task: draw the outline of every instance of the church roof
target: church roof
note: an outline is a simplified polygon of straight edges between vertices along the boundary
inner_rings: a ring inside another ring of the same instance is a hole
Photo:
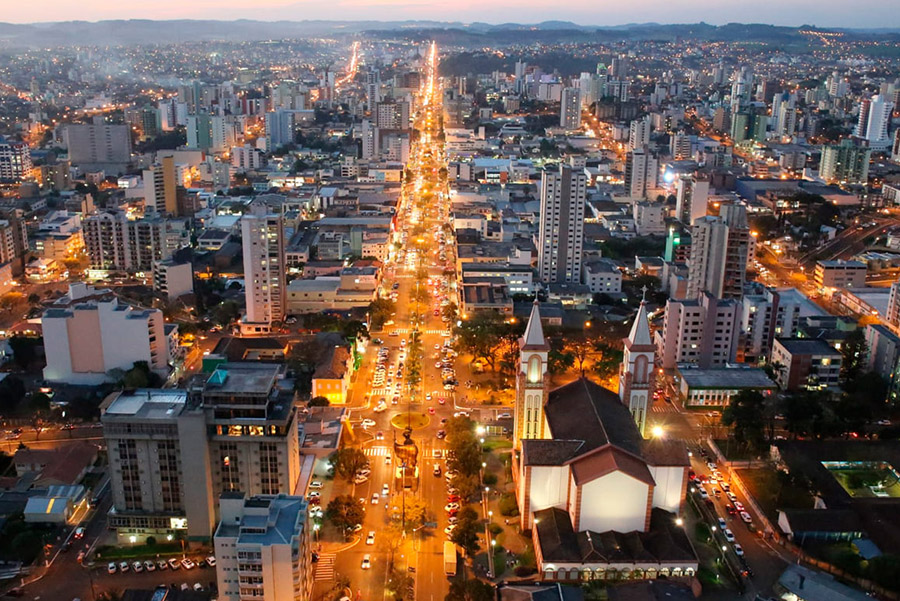
[[[544,336],[540,315],[539,304],[535,300],[524,335],[520,344],[522,349],[550,349]]]
[[[628,339],[629,346],[652,346],[648,316],[646,308],[646,303],[642,300],[638,312],[631,329]]]
[[[604,476],[613,472],[622,472],[632,477],[651,486],[656,485],[646,463],[640,458],[612,446],[607,446],[587,455],[581,456],[572,463],[572,475],[576,484],[580,485]]]
[[[584,441],[578,440],[526,439],[522,441],[523,460],[526,465],[539,466],[556,466],[561,465],[578,455],[584,445]]]
[[[664,466],[690,466],[690,461],[687,449],[684,443],[680,440],[659,438],[653,438],[644,440],[642,446],[642,455],[648,465],[663,467]]]
[[[635,531],[627,532],[610,531],[602,532],[587,531],[575,532],[567,512],[559,508],[549,508],[535,512],[537,540],[544,563],[656,563],[681,561],[691,563],[697,562],[697,558],[685,533],[684,528],[677,526],[674,514],[654,507],[651,512],[650,529],[646,532]]]
[[[643,439],[628,408],[622,403],[617,394],[585,378],[580,378],[549,393],[545,408],[546,419],[549,426],[551,438],[560,441],[584,441],[579,454],[583,454],[608,444],[618,447],[634,455],[641,456]]]

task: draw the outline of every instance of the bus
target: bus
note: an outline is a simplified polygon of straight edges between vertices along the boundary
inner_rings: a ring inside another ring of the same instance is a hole
[[[456,546],[453,542],[445,541],[444,544],[444,558],[445,574],[451,577],[456,575],[457,571],[457,555]]]

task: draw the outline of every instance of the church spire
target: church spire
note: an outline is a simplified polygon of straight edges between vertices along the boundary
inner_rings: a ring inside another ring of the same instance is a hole
[[[652,341],[650,333],[649,321],[646,306],[646,301],[642,299],[638,312],[633,324],[628,338],[626,343],[630,346],[643,346],[652,345]],[[644,292],[647,292],[645,287]]]
[[[532,309],[524,335],[520,344],[521,350],[527,350],[550,349],[544,336],[541,319],[538,300],[534,300]]]

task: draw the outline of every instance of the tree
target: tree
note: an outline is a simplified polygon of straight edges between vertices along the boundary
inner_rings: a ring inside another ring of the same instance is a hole
[[[9,375],[0,382],[0,411],[4,416],[8,416],[16,411],[19,405],[26,393],[26,389],[24,384],[20,378],[14,375]]]
[[[568,337],[565,343],[566,352],[570,353],[576,366],[580,373],[581,378],[585,376],[586,365],[589,360],[593,359],[596,353],[596,349],[597,341],[585,332],[580,332],[576,334]]]
[[[786,395],[780,403],[780,410],[784,418],[784,428],[794,436],[810,435],[813,431],[815,422],[821,418],[824,408],[824,395],[817,391],[804,391],[799,393]]]
[[[368,459],[361,449],[350,447],[344,447],[334,452],[329,459],[334,468],[335,474],[349,481],[353,479],[357,473],[368,465]]]
[[[764,416],[765,404],[763,395],[759,392],[754,390],[743,390],[732,396],[728,405],[724,408],[721,419],[723,424],[732,428],[733,435],[736,441],[758,451],[762,449],[765,441],[765,425]]]
[[[13,353],[14,359],[17,365],[23,369],[27,369],[36,358],[36,347],[41,343],[40,339],[21,336],[14,336],[8,339],[8,343]]]
[[[368,307],[370,329],[374,331],[382,329],[385,322],[393,316],[396,311],[396,305],[392,300],[384,298],[376,298]]]
[[[318,396],[311,399],[308,403],[308,407],[326,407],[330,405],[329,401],[326,397]]]
[[[608,380],[617,374],[621,363],[623,359],[623,350],[602,342],[598,342],[596,346],[596,354],[594,358],[593,370],[601,380]]]
[[[858,376],[863,366],[867,353],[867,347],[865,339],[865,335],[861,327],[849,332],[845,339],[841,349],[842,360],[841,367],[842,377],[846,379],[852,379]]]
[[[407,527],[414,528],[421,528],[427,522],[428,512],[428,506],[420,499],[412,497],[405,500],[405,519]]]
[[[481,529],[481,524],[478,515],[475,510],[470,507],[465,507],[459,512],[456,527],[451,534],[451,541],[458,545],[470,556],[474,555],[479,550],[478,535]]]
[[[493,601],[495,594],[494,589],[490,584],[477,579],[463,580],[465,581],[456,580],[452,581],[448,593],[445,597],[445,601]]]
[[[457,321],[458,317],[458,308],[455,302],[450,302],[441,309],[442,317],[446,319],[451,323]]]
[[[413,578],[405,571],[394,568],[389,572],[385,588],[394,595],[395,600],[399,601],[408,597],[406,593],[414,587],[415,582]]]
[[[356,524],[360,524],[364,521],[365,513],[365,508],[360,500],[351,495],[338,495],[329,502],[326,511],[326,516],[336,528],[344,531],[352,529]]]

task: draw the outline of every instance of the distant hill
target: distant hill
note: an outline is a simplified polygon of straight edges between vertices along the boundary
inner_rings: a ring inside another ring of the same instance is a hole
[[[618,39],[660,39],[691,38],[730,41],[748,40],[786,42],[800,37],[800,30],[810,26],[794,27],[735,23],[719,26],[702,23],[690,24],[668,24],[648,23],[611,26],[595,25],[580,25],[566,21],[549,21],[533,24],[505,23],[501,24],[449,22],[420,20],[400,21],[338,21],[324,20],[290,21],[142,20],[112,20],[95,22],[76,21],[23,24],[0,23],[0,48],[22,48],[42,46],[160,44],[196,41],[253,41],[309,37],[366,35],[372,37],[387,35],[415,39],[441,32],[444,39],[464,45],[469,42],[490,40],[495,43],[521,42],[523,30],[536,41],[576,41]],[[871,29],[867,30],[845,30],[848,36],[870,37],[876,35],[891,39],[900,39],[900,29]]]

